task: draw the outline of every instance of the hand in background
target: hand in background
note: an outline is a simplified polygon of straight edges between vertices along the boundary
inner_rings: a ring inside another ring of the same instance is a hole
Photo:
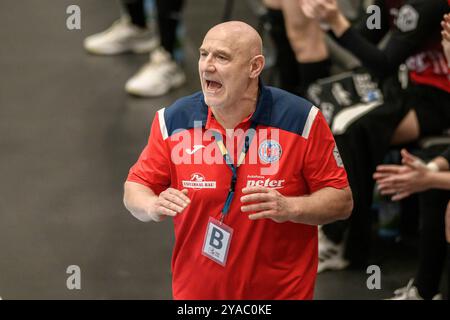
[[[336,0],[299,0],[299,4],[306,16],[312,19],[316,19],[322,22],[331,23],[337,16],[340,12]]]
[[[405,198],[414,193],[423,191],[429,188],[429,170],[421,159],[412,155],[404,149],[401,152],[403,165],[382,165],[378,166],[373,178],[377,181],[379,190],[382,195],[392,195],[392,200],[397,201]]]

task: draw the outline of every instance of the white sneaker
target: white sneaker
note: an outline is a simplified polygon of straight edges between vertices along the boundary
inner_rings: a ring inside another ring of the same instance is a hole
[[[410,279],[406,287],[403,287],[398,289],[394,291],[394,297],[386,300],[425,300],[419,295],[417,287],[413,286],[414,280],[415,279]],[[442,295],[438,293],[431,299],[434,300],[442,300],[443,296]]]
[[[126,52],[143,53],[149,52],[154,49],[159,45],[159,41],[155,35],[151,31],[137,27],[131,23],[128,17],[124,17],[113,23],[112,26],[103,32],[89,36],[84,41],[84,47],[88,52],[101,55],[112,55]]]
[[[320,273],[326,270],[340,270],[344,269],[349,265],[349,261],[345,260],[343,256],[344,254],[344,244],[336,244],[329,240],[323,232],[319,225],[319,261],[317,273]]]
[[[186,80],[185,74],[177,64],[177,63],[173,61],[169,53],[162,48],[158,48],[150,54],[150,61],[141,68],[140,71],[127,82],[125,88],[128,93],[145,97],[154,97],[163,95],[167,93],[172,89],[176,88],[184,84]]]

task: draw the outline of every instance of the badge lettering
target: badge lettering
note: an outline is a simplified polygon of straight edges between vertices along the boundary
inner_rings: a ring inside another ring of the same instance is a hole
[[[205,238],[202,250],[202,254],[208,258],[221,265],[224,266],[226,265],[227,258],[233,232],[233,229],[211,217],[210,218],[206,230]]]
[[[219,250],[221,249],[223,245],[222,242],[224,235],[218,228],[214,227],[213,227],[211,239],[209,244],[213,247]]]

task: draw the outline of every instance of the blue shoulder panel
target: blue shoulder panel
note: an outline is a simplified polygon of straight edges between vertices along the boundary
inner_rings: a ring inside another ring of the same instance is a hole
[[[264,86],[260,83],[260,96],[259,94],[256,110],[252,116],[251,121],[261,124],[282,129],[283,130],[302,135],[306,123],[313,104],[307,100],[283,90],[277,88]],[[199,126],[205,127],[208,114],[208,108],[204,101],[203,93],[201,91],[180,99],[165,109],[164,115],[167,131],[169,137],[177,130],[187,130]]]
[[[205,126],[207,120],[208,110],[204,100],[203,93],[201,92],[194,93],[196,94],[181,98],[165,109],[164,116],[169,137],[177,130],[189,129],[195,126]]]
[[[306,123],[313,104],[307,100],[283,90],[272,87],[264,87],[263,85],[256,110],[252,120],[268,126],[275,127],[301,135]]]

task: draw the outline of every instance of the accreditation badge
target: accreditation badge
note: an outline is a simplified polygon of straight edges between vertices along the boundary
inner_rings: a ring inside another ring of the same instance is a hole
[[[205,237],[202,252],[202,254],[220,265],[225,266],[226,264],[229,249],[233,232],[232,228],[211,217],[207,225]]]

